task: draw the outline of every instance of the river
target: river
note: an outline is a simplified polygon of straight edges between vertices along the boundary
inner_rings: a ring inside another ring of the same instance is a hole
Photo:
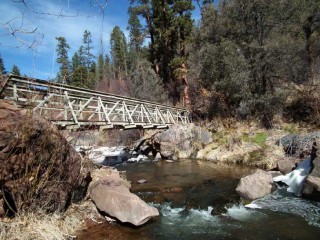
[[[235,190],[240,178],[253,172],[255,169],[237,165],[214,164],[209,162],[190,160],[182,160],[169,163],[163,161],[159,162],[129,163],[117,166],[118,171],[126,171],[127,178],[132,184],[132,191],[150,204],[158,208],[160,213],[159,217],[152,220],[143,226],[134,228],[124,224],[102,224],[84,231],[79,235],[79,239],[126,239],[130,240],[145,239],[176,239],[231,239],[302,239],[319,239],[320,231],[320,203],[296,197],[288,193],[282,188],[271,194],[250,204],[251,208],[245,207]],[[146,182],[141,184],[136,181],[146,179]]]

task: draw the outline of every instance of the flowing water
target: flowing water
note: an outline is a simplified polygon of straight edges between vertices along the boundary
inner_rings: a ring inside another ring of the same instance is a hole
[[[159,209],[160,215],[143,226],[134,228],[132,226],[116,224],[102,224],[84,231],[79,235],[79,239],[173,239],[257,239],[319,239],[320,231],[320,203],[314,202],[293,196],[284,189],[280,189],[264,198],[257,200],[246,206],[242,204],[235,190],[240,178],[253,172],[253,169],[235,165],[224,165],[192,160],[186,160],[170,163],[162,161],[155,163],[149,162],[120,165],[116,168],[122,171],[126,171],[127,179],[132,182],[132,191],[150,204]],[[140,184],[136,182],[144,178],[147,182]]]

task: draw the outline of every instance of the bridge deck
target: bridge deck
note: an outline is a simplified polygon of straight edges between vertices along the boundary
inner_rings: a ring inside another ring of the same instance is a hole
[[[8,75],[0,85],[0,99],[8,99],[12,100],[28,109],[32,110],[34,114],[38,114],[54,123],[61,129],[78,129],[95,128],[101,130],[116,128],[128,129],[133,128],[166,128],[172,124],[186,124],[190,122],[188,110],[182,108],[169,106],[143,100],[101,92],[42,80],[11,75]]]

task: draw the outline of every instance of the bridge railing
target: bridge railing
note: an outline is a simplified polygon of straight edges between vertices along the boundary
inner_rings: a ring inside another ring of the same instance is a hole
[[[105,129],[118,127],[126,129],[133,128],[166,128],[172,124],[186,124],[190,122],[188,111],[186,109],[152,102],[134,98],[121,96],[98,91],[71,86],[54,82],[50,82],[38,79],[23,77],[12,75],[8,75],[2,83],[0,89],[0,98],[9,99],[16,101],[16,103],[22,105],[45,118],[53,122],[61,128],[74,129],[88,127],[97,127],[101,130]]]

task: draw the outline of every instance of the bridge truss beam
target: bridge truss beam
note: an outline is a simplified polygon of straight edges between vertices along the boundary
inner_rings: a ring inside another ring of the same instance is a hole
[[[185,108],[173,107],[143,100],[95,91],[42,80],[11,75],[8,75],[0,86],[0,98],[14,100],[17,104],[21,105],[48,120],[54,123],[61,129],[80,129],[95,128],[102,130],[116,128],[128,129],[135,128],[166,128],[172,124],[185,124],[190,123],[189,113]]]

